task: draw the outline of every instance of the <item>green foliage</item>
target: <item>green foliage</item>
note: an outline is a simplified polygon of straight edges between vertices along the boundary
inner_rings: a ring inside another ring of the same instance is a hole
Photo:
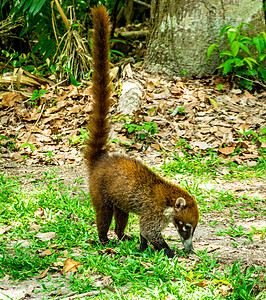
[[[16,150],[16,148],[15,143],[18,136],[18,134],[15,134],[17,135],[13,138],[15,139],[10,139],[10,138],[3,135],[0,135],[0,148],[5,146],[6,147],[11,150]]]
[[[32,95],[31,100],[30,98],[32,104],[33,104],[37,103],[34,101],[39,98],[39,97],[43,95],[47,92],[49,91],[47,90],[40,89],[38,92],[38,90],[34,90]]]
[[[70,80],[73,86],[77,86],[76,87],[81,85],[76,79],[74,76],[70,66],[70,62],[69,60],[67,67],[65,67],[61,65],[58,66],[61,67],[63,70],[63,74],[68,73],[70,78]],[[64,60],[66,58],[65,56]]]
[[[53,156],[55,156],[55,154],[53,154],[53,152],[49,150],[49,151],[46,152],[48,153],[44,153],[44,157],[45,156],[49,158],[45,161],[49,164],[51,161]]]
[[[209,59],[214,50],[218,50],[219,56],[223,61],[217,69],[222,69],[224,76],[231,72],[240,78],[240,86],[250,89],[257,83],[262,84],[266,82],[265,60],[266,54],[266,32],[261,32],[252,38],[248,36],[244,33],[243,26],[245,25],[254,31],[254,27],[250,24],[241,22],[238,26],[234,27],[227,25],[222,28],[220,32],[219,39],[226,33],[229,45],[229,50],[221,50],[220,45],[216,44],[210,45],[207,51],[207,59]]]
[[[72,144],[81,143],[82,145],[85,141],[85,140],[89,138],[89,132],[85,129],[81,127],[80,130],[81,135],[79,136],[75,136],[71,139],[68,139],[69,143]]]
[[[123,127],[127,128],[129,134],[130,133],[136,132],[139,139],[142,140],[149,138],[156,133],[160,131],[157,130],[157,125],[153,122],[144,122],[144,125],[130,124],[125,124]]]
[[[62,267],[55,267],[65,259],[64,251],[69,257],[83,264],[78,269],[78,273],[74,273],[69,277],[61,278],[69,289],[80,293],[84,293],[92,290],[99,293],[98,299],[149,299],[210,300],[263,299],[265,293],[257,290],[255,285],[261,285],[261,290],[265,289],[265,282],[259,279],[260,268],[246,267],[236,260],[232,265],[219,265],[218,253],[210,254],[206,250],[197,252],[198,259],[181,261],[185,254],[178,249],[178,256],[172,259],[165,257],[162,252],[156,252],[150,247],[143,253],[138,250],[139,241],[137,233],[132,234],[133,240],[116,243],[115,239],[108,244],[116,253],[111,255],[107,253],[101,255],[98,251],[105,249],[98,241],[96,229],[94,224],[95,215],[87,193],[83,191],[84,183],[84,178],[76,178],[71,185],[65,185],[58,174],[54,171],[49,171],[40,176],[30,176],[18,178],[0,175],[0,226],[10,226],[10,229],[1,236],[0,251],[0,279],[7,275],[12,279],[17,279],[21,280],[38,275],[50,266],[47,279],[56,269],[57,273]],[[105,276],[110,276],[112,292],[107,289],[100,295],[102,288],[95,285]],[[53,232],[56,236],[50,241],[35,238],[36,233],[46,233]],[[46,299],[45,293],[49,291],[46,280],[42,280],[42,297]],[[136,226],[137,220],[134,216],[130,216],[129,227]],[[43,217],[35,216],[35,212],[41,207],[44,211]],[[53,254],[44,256],[39,255],[49,248]],[[224,287],[228,287],[226,296],[220,295]],[[221,197],[214,200],[217,202],[225,202]],[[27,179],[27,187],[21,184]],[[122,294],[126,288],[126,295]],[[206,197],[201,201],[206,202]],[[53,278],[54,284],[57,279]]]
[[[32,144],[27,142],[20,146],[21,150],[22,149],[29,146],[29,147],[33,153],[33,151],[37,148]]]

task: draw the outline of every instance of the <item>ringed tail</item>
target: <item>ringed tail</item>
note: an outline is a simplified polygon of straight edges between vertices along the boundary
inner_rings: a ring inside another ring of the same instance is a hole
[[[108,138],[110,130],[109,118],[108,118],[111,101],[110,96],[111,92],[110,85],[109,62],[108,56],[109,54],[109,45],[110,31],[109,16],[105,8],[103,5],[95,7],[91,10],[93,19],[93,32],[92,59],[93,57],[92,92],[93,96],[92,113],[88,125],[89,137],[85,142],[84,158],[90,172],[92,170],[95,163],[100,157],[108,152]]]

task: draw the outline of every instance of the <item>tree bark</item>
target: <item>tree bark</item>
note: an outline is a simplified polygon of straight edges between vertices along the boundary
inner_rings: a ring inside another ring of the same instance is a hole
[[[263,8],[263,0],[152,0],[151,7],[151,32],[146,56],[144,62],[144,67],[148,70],[154,73],[161,71],[170,76],[174,75],[179,76],[185,73],[189,76],[205,74],[212,74],[219,64],[218,58],[213,55],[210,60],[206,61],[206,53],[209,46],[214,43],[218,43],[219,33],[222,27],[226,25],[237,26],[241,22],[251,23],[255,28],[257,33],[261,31],[265,31],[265,22]],[[225,38],[222,42],[226,42]]]

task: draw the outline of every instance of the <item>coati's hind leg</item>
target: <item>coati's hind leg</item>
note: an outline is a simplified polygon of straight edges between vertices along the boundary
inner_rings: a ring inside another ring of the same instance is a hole
[[[131,239],[131,237],[127,235],[124,234],[125,229],[127,225],[128,221],[129,214],[127,213],[126,213],[117,207],[114,207],[114,211],[115,227],[115,232],[120,240],[129,239]]]
[[[170,258],[174,257],[174,254],[168,245],[165,241],[161,233],[160,228],[158,228],[158,224],[153,221],[141,218],[140,220],[140,224],[141,244],[141,248],[146,247],[147,241],[147,240],[153,245],[155,249],[159,251],[163,249],[164,249],[164,253]]]
[[[100,241],[103,245],[106,245],[109,241],[107,234],[112,220],[113,212],[113,207],[111,206],[109,206],[104,203],[99,203],[96,205],[94,205],[96,213],[96,221],[98,233]]]

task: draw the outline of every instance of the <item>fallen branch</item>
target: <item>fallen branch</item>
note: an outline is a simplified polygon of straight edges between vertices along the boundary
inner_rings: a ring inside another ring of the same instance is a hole
[[[38,123],[43,113],[45,106],[45,102],[42,106],[42,108],[39,116],[35,123],[31,128],[30,132],[25,142],[26,143],[27,143],[32,133],[33,129]]]

